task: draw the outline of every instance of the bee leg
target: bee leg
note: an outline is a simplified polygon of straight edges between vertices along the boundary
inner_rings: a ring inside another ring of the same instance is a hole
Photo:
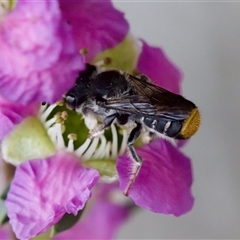
[[[110,126],[118,115],[119,114],[113,114],[108,116],[104,119],[103,124],[99,125],[90,131],[88,137],[89,139],[93,139],[92,138],[100,136],[102,133],[103,135],[104,130]]]
[[[138,155],[133,145],[141,133],[142,129],[142,125],[139,123],[137,123],[137,126],[133,129],[132,130],[130,133],[127,143],[130,153],[132,157],[137,163],[141,164],[142,162],[142,160]]]
[[[146,82],[151,82],[149,78],[147,76],[143,75],[138,75],[138,77],[142,80]]]
[[[135,162],[134,168],[131,171],[131,176],[128,184],[124,193],[127,197],[129,192],[137,176],[139,171],[142,164],[142,160],[140,156],[137,153],[133,145],[141,133],[142,129],[142,125],[140,123],[136,123],[137,125],[131,132],[128,139],[127,143],[130,154],[132,158]]]

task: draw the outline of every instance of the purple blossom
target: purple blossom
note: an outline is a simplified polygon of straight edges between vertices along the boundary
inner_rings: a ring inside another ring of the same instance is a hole
[[[114,9],[109,1],[101,5],[91,2],[81,1],[68,5],[61,2],[61,12],[56,1],[42,1],[34,4],[28,1],[19,0],[13,10],[4,16],[1,22],[0,50],[2,53],[0,57],[0,92],[1,96],[0,103],[1,109],[0,113],[1,139],[27,116],[36,115],[39,109],[38,102],[45,101],[52,103],[59,99],[64,92],[73,85],[78,73],[83,67],[83,61],[73,40],[74,37],[79,48],[91,46],[93,50],[89,56],[91,57],[107,48],[115,46],[118,42],[124,38],[128,30],[128,25],[122,14]],[[48,158],[31,160],[20,164],[17,168],[5,202],[8,212],[8,216],[14,232],[19,239],[27,239],[35,236],[45,231],[56,223],[66,212],[76,215],[78,211],[84,207],[91,195],[90,189],[94,186],[99,177],[96,170],[83,168],[75,157],[65,152],[60,152]],[[89,7],[94,8],[102,10],[98,13],[102,16],[105,11],[109,12],[102,18],[103,26],[101,33],[90,39],[91,33],[95,33],[101,22],[97,21],[93,22],[88,26],[90,35],[86,34],[86,42],[82,31],[80,34],[83,43],[89,43],[89,39],[94,40],[86,46],[79,45],[79,35],[76,31],[79,27],[79,19],[83,27],[90,20],[84,12]],[[77,3],[79,16],[84,16],[75,21],[76,15],[67,19],[70,5],[73,11]],[[106,39],[105,36],[110,36],[107,31],[113,31],[112,38]],[[111,15],[111,27],[107,26]],[[124,211],[120,207],[119,212],[124,215]],[[37,104],[30,105],[33,101]],[[62,17],[66,13],[67,18]],[[70,21],[71,27],[66,20]],[[116,23],[114,27],[112,20]],[[18,103],[29,105],[24,106]],[[106,234],[110,233],[106,229]],[[75,34],[72,35],[72,29]]]
[[[129,30],[129,26],[128,22],[124,18],[124,14],[114,8],[110,0],[99,1],[91,0],[85,1],[63,0],[59,0],[61,10],[64,18],[69,22],[72,27],[74,40],[79,49],[87,49],[86,62],[91,62],[95,56],[107,49],[112,48],[122,41],[126,36]]]
[[[36,3],[25,0],[19,0],[13,10],[5,15],[0,24],[0,141],[4,138],[14,127],[28,116],[39,115],[39,102],[45,101],[52,103],[61,98],[62,94],[73,85],[79,71],[84,67],[83,58],[78,52],[82,49],[88,49],[88,54],[84,57],[88,63],[105,50],[115,47],[125,38],[129,30],[129,26],[122,13],[114,9],[110,1],[90,1],[43,0]],[[96,170],[83,167],[80,162],[85,158],[79,149],[74,151],[73,141],[69,140],[67,148],[62,139],[61,124],[50,123],[48,118],[48,125],[57,125],[59,131],[52,140],[57,142],[56,147],[59,151],[55,155],[41,159],[29,159],[18,166],[5,201],[11,225],[16,236],[21,239],[27,239],[42,233],[59,221],[66,212],[76,215],[79,210],[83,209],[89,199],[89,203],[79,222],[69,230],[55,236],[55,239],[81,239],[93,238],[112,239],[120,226],[129,217],[130,211],[129,205],[124,202],[116,202],[112,197],[117,190],[116,185],[96,185],[100,174]],[[124,155],[117,158],[117,168],[121,190],[129,195],[136,205],[156,212],[178,216],[187,212],[192,208],[193,202],[191,191],[192,178],[190,160],[168,142],[159,139],[137,149],[138,153],[144,160],[143,164],[133,180],[135,164],[131,159]],[[142,39],[142,50],[135,69],[151,78],[156,84],[179,94],[181,73],[167,58],[161,49],[148,46]],[[91,147],[86,146],[88,152],[85,156],[93,156],[90,152],[92,146],[96,143],[95,150],[98,145],[94,138]],[[115,150],[111,152],[111,156],[117,156],[117,144],[115,140]],[[91,199],[91,189],[95,185],[94,195]],[[73,152],[77,157],[67,152]],[[109,151],[106,144],[105,151]],[[102,152],[98,151],[98,157]]]
[[[145,74],[147,76],[157,85],[161,87],[169,90],[175,93],[180,93],[181,91],[180,90],[181,72],[166,56],[164,52],[164,51],[157,47],[152,47],[148,45],[145,41],[141,40],[142,44],[143,44],[142,49],[142,51],[139,57],[137,65],[137,69],[141,74]]]
[[[26,106],[21,105],[10,102],[4,99],[0,96],[0,140],[2,140],[4,136],[12,130],[14,126],[22,121],[22,119],[26,118],[27,116],[34,115],[37,113],[39,106],[38,104],[33,104]]]
[[[143,163],[135,179],[129,189],[128,189],[131,178],[136,168],[136,162],[135,162],[127,156],[119,156],[117,164],[117,169],[119,176],[120,187],[123,192],[127,192],[129,197],[139,206],[155,212],[167,214],[172,214],[176,216],[180,216],[188,211],[192,208],[194,200],[191,193],[192,176],[190,160],[185,156],[176,148],[172,146],[172,144],[165,140],[161,139],[157,139],[149,144],[137,149],[138,154],[143,158]]]
[[[53,239],[55,240],[76,239],[114,239],[118,228],[128,219],[131,211],[130,205],[125,201],[119,201],[124,196],[115,196],[119,200],[114,199],[114,194],[119,194],[116,184],[98,184],[97,188],[95,188],[95,192],[93,192],[93,196],[90,200],[89,203],[91,207],[90,209],[86,209],[87,214],[83,215],[79,222],[69,230],[56,235]]]
[[[0,229],[0,239],[3,240],[7,240],[11,239],[12,235],[10,229],[8,225],[3,225],[5,226],[1,226]]]
[[[44,101],[53,103],[60,99],[64,92],[73,85],[78,74],[79,70],[83,69],[84,65],[82,58],[75,45],[71,33],[71,28],[62,17],[58,4],[55,0],[35,2],[20,0],[15,3],[16,7],[1,20],[0,37],[0,94],[8,100],[23,104],[29,104],[33,102],[39,102]]]
[[[60,152],[54,156],[44,159],[27,161],[17,167],[16,172],[12,181],[10,189],[5,203],[13,230],[18,238],[23,239],[27,239],[35,236],[45,231],[51,226],[58,222],[65,213],[71,213],[76,215],[78,211],[82,209],[91,195],[90,189],[96,184],[99,176],[97,171],[93,169],[87,169],[81,166],[79,162],[73,155],[62,152]]]

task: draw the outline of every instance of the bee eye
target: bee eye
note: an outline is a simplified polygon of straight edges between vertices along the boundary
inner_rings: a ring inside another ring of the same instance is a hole
[[[73,94],[68,94],[65,99],[65,102],[68,108],[72,110],[75,110],[76,106],[76,96]]]

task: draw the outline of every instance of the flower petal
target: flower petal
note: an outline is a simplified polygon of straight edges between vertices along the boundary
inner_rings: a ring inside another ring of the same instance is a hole
[[[43,101],[51,103],[55,102],[61,98],[63,93],[73,85],[78,75],[79,70],[84,68],[83,60],[78,51],[74,43],[72,38],[70,26],[62,19],[61,12],[58,5],[58,1],[52,0],[44,0],[36,2],[24,0],[18,0],[13,11],[9,12],[1,21],[0,36],[0,94],[6,99],[23,104],[28,104],[34,102],[39,102]]]
[[[114,47],[124,39],[128,32],[129,26],[127,22],[124,18],[124,14],[114,8],[110,0],[100,1],[91,0],[85,1],[73,1],[59,0],[60,6],[63,16],[70,24],[72,26],[74,39],[79,49],[87,49],[88,53],[86,56],[86,62],[91,62],[96,55],[105,50]]]
[[[157,85],[171,91],[175,93],[180,93],[180,87],[181,73],[179,69],[168,59],[164,53],[160,48],[148,46],[146,42],[142,40],[142,52],[140,55],[139,60],[137,65],[137,69],[140,73],[145,75],[147,76]]]
[[[194,200],[191,193],[192,176],[191,169],[190,160],[168,142],[162,139],[158,139],[143,147],[142,147],[137,150],[138,154],[144,159],[141,167],[130,189],[127,190],[133,171],[135,162],[126,156],[122,156],[118,158],[117,166],[117,170],[119,174],[120,187],[124,193],[127,191],[130,198],[139,206],[158,213],[171,214],[178,216],[187,212],[192,208]]]
[[[76,215],[79,210],[83,208],[86,202],[91,195],[90,189],[95,185],[98,179],[98,172],[95,170],[83,168],[77,160],[72,155],[62,152],[61,152],[56,155],[42,160],[32,160],[19,165],[17,169],[5,202],[8,212],[8,216],[14,232],[19,239],[27,239],[35,236],[47,230],[47,228],[55,224],[66,212]]]
[[[12,239],[11,232],[9,225],[3,225],[5,226],[1,226],[0,229],[0,239],[3,240],[8,240]]]
[[[2,140],[4,136],[10,132],[14,126],[15,125],[21,122],[23,118],[28,117],[26,116],[34,115],[37,113],[39,105],[37,104],[33,104],[26,106],[21,105],[10,102],[4,99],[0,96],[0,140]]]
[[[112,184],[106,187],[98,185],[98,194],[93,194],[93,196],[89,203],[91,209],[86,209],[85,214],[76,225],[75,225],[70,229],[55,236],[53,240],[78,239],[114,239],[116,233],[119,228],[128,218],[131,210],[128,205],[123,204],[114,202],[113,198],[110,197],[117,189],[112,188]]]

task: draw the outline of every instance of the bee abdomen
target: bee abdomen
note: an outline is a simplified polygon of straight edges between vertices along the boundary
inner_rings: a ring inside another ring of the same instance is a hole
[[[169,121],[165,119],[157,119],[145,117],[141,119],[142,120],[146,126],[154,130],[159,133],[163,134],[169,137],[174,137],[178,135],[181,130],[182,126],[182,121]]]

